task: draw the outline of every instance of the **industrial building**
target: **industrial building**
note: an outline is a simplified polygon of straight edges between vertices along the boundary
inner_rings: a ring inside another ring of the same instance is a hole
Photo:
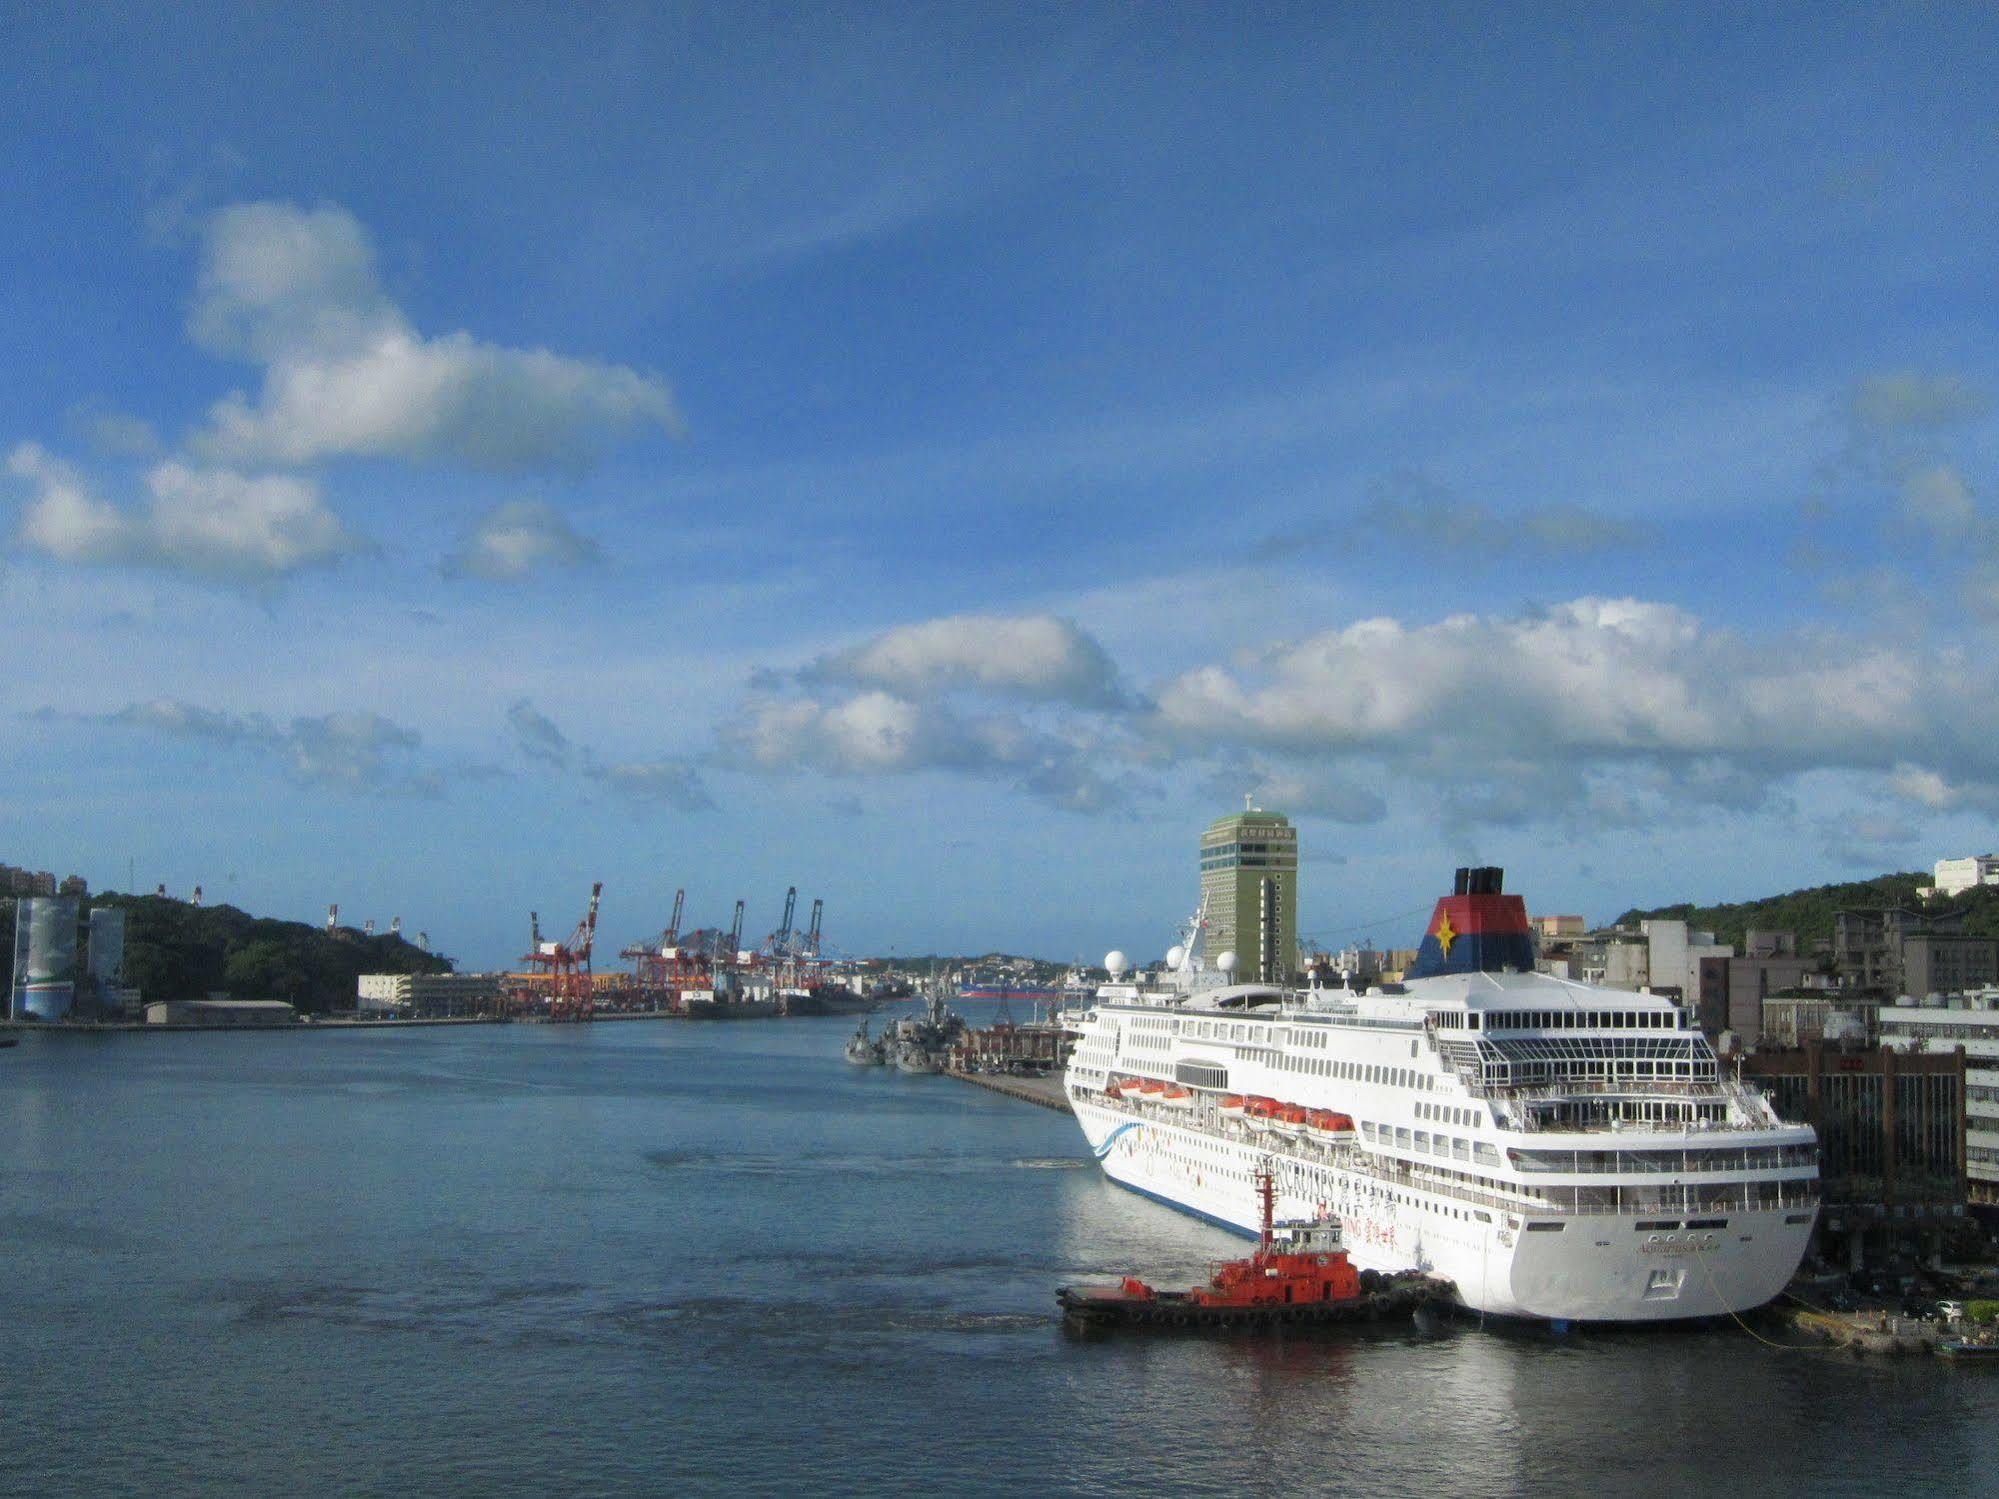
[[[20,897],[15,906],[14,967],[11,978],[9,1018],[16,1021],[54,1022],[69,1019],[75,1006],[77,982],[78,906],[75,898],[62,896]]]
[[[1286,983],[1294,978],[1297,960],[1297,878],[1298,856],[1296,832],[1285,816],[1253,808],[1215,820],[1203,833],[1200,844],[1201,891],[1208,915],[1203,947],[1212,958],[1230,950],[1237,954],[1240,975],[1263,982]]]
[[[478,1014],[489,1007],[502,990],[501,974],[393,974],[360,974],[357,983],[357,1014],[382,1018],[446,1018]]]
[[[136,1006],[137,994],[122,987],[127,913],[115,907],[90,908],[85,926],[78,893],[22,896],[14,900],[14,963],[5,1018],[17,1022],[49,1022],[108,1019],[123,1016]],[[57,889],[82,890],[80,881],[69,880]]]
[[[1962,1050],[1912,1054],[1892,1050],[1813,1043],[1799,1050],[1722,1055],[1746,1080],[1768,1091],[1781,1117],[1811,1124],[1818,1133],[1823,1206],[1818,1232],[1823,1254],[1854,1269],[1909,1251],[1932,1263],[1964,1222],[1967,1189],[1966,1132],[1967,1063]]]

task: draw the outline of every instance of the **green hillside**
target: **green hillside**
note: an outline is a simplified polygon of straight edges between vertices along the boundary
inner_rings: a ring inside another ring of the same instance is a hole
[[[1617,925],[1631,925],[1648,918],[1682,918],[1693,928],[1712,930],[1718,942],[1740,946],[1746,929],[1772,929],[1796,932],[1802,950],[1808,950],[1811,941],[1832,936],[1834,914],[1841,909],[1902,906],[1932,914],[1963,913],[1966,933],[1999,938],[1999,888],[1981,887],[1953,897],[1924,902],[1917,898],[1916,889],[1931,882],[1928,873],[1895,873],[1855,882],[1819,886],[1755,900],[1711,905],[1679,904],[1646,910],[1632,909],[1617,918]]]
[[[90,896],[89,905],[123,908],[127,913],[124,980],[148,1001],[199,997],[224,990],[239,998],[288,1000],[309,1013],[353,1008],[358,975],[369,972],[411,973],[451,971],[451,960],[427,953],[395,935],[368,936],[344,927],[333,934],[306,923],[259,918],[229,905],[198,906],[162,896],[131,896],[108,892]],[[0,972],[12,973],[13,900],[0,900]]]

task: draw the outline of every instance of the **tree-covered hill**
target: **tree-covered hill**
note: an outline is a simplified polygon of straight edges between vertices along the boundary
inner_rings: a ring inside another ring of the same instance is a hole
[[[1834,913],[1844,909],[1906,907],[1934,916],[1962,912],[1966,933],[1999,938],[1999,888],[1979,887],[1957,896],[1921,901],[1915,892],[1932,881],[1928,873],[1895,873],[1855,882],[1825,885],[1750,901],[1709,905],[1679,904],[1647,910],[1631,909],[1617,919],[1619,925],[1633,925],[1647,918],[1683,918],[1694,928],[1714,931],[1719,942],[1741,946],[1747,929],[1792,930],[1806,951],[1813,940],[1832,936]]]
[[[144,1001],[200,997],[221,990],[239,998],[284,999],[311,1013],[353,1008],[359,974],[447,972],[451,960],[427,953],[396,935],[366,935],[345,927],[332,934],[307,923],[259,918],[229,905],[195,905],[158,895],[132,896],[108,892],[89,896],[88,905],[117,907],[126,910],[125,983],[140,990]],[[0,944],[5,944],[5,974],[12,971],[13,910],[11,901],[0,902]]]

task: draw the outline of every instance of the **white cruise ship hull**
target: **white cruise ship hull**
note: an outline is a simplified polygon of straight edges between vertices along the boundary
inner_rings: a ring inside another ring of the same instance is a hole
[[[1252,1237],[1260,1217],[1252,1175],[1266,1159],[1277,1169],[1279,1217],[1339,1216],[1350,1255],[1357,1265],[1389,1273],[1419,1268],[1451,1282],[1458,1300],[1471,1311],[1513,1317],[1600,1322],[1655,1322],[1717,1316],[1754,1309],[1779,1295],[1804,1254],[1814,1211],[1739,1209],[1715,1214],[1722,1228],[1660,1230],[1633,1216],[1582,1214],[1540,1216],[1408,1187],[1334,1164],[1324,1152],[1299,1148],[1275,1132],[1242,1139],[1242,1132],[1211,1133],[1191,1114],[1183,1122],[1101,1106],[1085,1096],[1074,1099],[1075,1114],[1110,1179],[1173,1207]]]

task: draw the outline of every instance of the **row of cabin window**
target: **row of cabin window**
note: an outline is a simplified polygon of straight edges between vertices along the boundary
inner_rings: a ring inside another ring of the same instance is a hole
[[[1472,1127],[1482,1122],[1480,1113],[1470,1108],[1418,1101],[1415,1106],[1418,1117],[1440,1122]]]
[[[1401,1126],[1378,1125],[1371,1122],[1362,1122],[1360,1127],[1365,1138],[1380,1145],[1453,1159],[1495,1166],[1501,1164],[1494,1146],[1482,1141],[1471,1141]]]
[[[1680,1029],[1678,1010],[1606,1011],[1537,1011],[1469,1012],[1470,1028],[1487,1030],[1636,1029]]]
[[[1324,1059],[1287,1056],[1281,1064],[1284,1069],[1351,1081],[1397,1086],[1409,1089],[1429,1090],[1436,1086],[1435,1080],[1413,1070]]]

